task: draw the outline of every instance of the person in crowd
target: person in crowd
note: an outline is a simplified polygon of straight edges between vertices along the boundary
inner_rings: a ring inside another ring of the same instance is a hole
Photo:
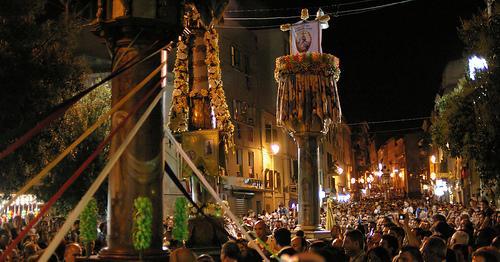
[[[199,262],[215,262],[213,258],[209,255],[207,254],[203,254],[199,256],[198,257],[196,261]]]
[[[456,258],[456,260],[459,262],[466,262],[471,260],[470,257],[470,248],[468,245],[464,244],[455,244],[450,248],[455,252]]]
[[[239,248],[236,242],[232,241],[227,241],[222,247],[220,257],[221,262],[238,262],[241,256],[241,253]]]
[[[193,251],[187,248],[180,248],[176,249],[170,253],[169,260],[171,262],[196,262],[197,260],[197,258]]]
[[[264,246],[266,245],[272,252],[279,251],[279,250],[276,246],[276,244],[274,238],[273,238],[267,234],[269,230],[264,220],[259,220],[255,223],[254,228],[254,230],[256,235],[258,239],[255,239],[249,242],[248,245],[249,248],[257,249],[258,248],[262,250],[266,255],[270,255],[270,251]],[[266,244],[265,245],[260,242],[261,241]]]
[[[284,254],[286,254],[290,256],[293,256],[296,252],[291,245],[291,233],[288,229],[284,228],[280,228],[275,230],[274,235],[273,233],[276,243],[276,244],[279,249],[278,253],[277,251],[277,256],[280,257]]]
[[[303,252],[308,248],[307,241],[304,237],[303,237],[296,236],[292,238],[291,243],[292,248],[298,253]]]
[[[403,246],[400,251],[398,255],[394,258],[393,262],[423,262],[423,258],[418,248],[417,247],[409,246]]]
[[[458,230],[460,231],[456,231],[452,236],[449,242],[449,246],[452,247],[456,244],[467,245],[469,244],[469,235],[464,231]]]
[[[398,254],[399,250],[399,248],[398,239],[392,235],[383,235],[380,241],[380,246],[387,250],[391,258],[391,259]]]
[[[387,250],[379,246],[379,247],[370,248],[366,254],[366,262],[390,262],[391,260],[391,258]]]
[[[363,262],[365,258],[364,245],[364,237],[362,233],[360,231],[356,230],[346,231],[343,242],[343,247],[347,256],[349,257],[349,262]]]
[[[420,250],[421,253],[423,258],[424,262],[441,262],[445,260],[447,251],[446,244],[443,239],[435,236],[432,236],[426,240],[423,244]]]
[[[491,247],[482,247],[475,251],[472,255],[472,262],[496,262],[500,261],[500,253],[495,249]]]

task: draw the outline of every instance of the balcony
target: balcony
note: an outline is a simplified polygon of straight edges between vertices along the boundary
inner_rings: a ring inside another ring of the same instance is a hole
[[[238,177],[232,176],[224,176],[226,177],[221,177],[222,179],[222,183],[225,188],[232,189],[239,189],[248,190],[259,191],[263,191],[263,184],[262,180],[253,178]]]

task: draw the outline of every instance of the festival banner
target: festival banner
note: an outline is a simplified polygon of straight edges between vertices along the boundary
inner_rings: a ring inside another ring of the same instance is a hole
[[[216,128],[212,130],[203,130],[186,132],[182,133],[182,146],[184,150],[201,171],[202,170],[205,174],[215,176],[219,174],[219,132]],[[182,177],[189,177],[193,174],[191,168],[184,162],[182,166]]]
[[[321,46],[321,30],[319,21],[301,21],[292,25],[290,33],[290,50],[292,55],[300,53],[304,53],[315,52],[322,53]]]

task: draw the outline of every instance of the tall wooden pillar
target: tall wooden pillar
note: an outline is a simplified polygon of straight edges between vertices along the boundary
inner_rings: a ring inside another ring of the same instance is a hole
[[[162,215],[162,190],[163,168],[162,150],[163,124],[161,107],[159,103],[150,114],[109,175],[107,222],[108,236],[107,242],[108,246],[99,253],[98,259],[104,261],[127,260],[135,261],[139,260],[139,252],[133,247],[133,235],[134,201],[138,196],[147,197],[152,201],[153,207],[152,236],[151,247],[141,253],[144,261],[165,261],[167,253],[162,250],[163,236]],[[162,47],[170,41],[176,38],[182,27],[180,1],[173,1],[169,2],[158,0],[130,0],[126,1],[114,0],[105,6],[107,17],[97,17],[95,33],[106,40],[108,46],[113,55],[113,71],[140,59]],[[146,61],[140,63],[120,74],[112,80],[112,105],[114,105],[134,87],[160,65],[161,58],[159,53]],[[114,128],[129,114],[132,109],[145,95],[149,91],[156,86],[160,80],[159,73],[112,116],[112,128]],[[112,141],[110,155],[114,154],[158,92],[155,92],[138,112],[132,116],[125,125],[115,136]],[[98,14],[103,14],[102,9]]]

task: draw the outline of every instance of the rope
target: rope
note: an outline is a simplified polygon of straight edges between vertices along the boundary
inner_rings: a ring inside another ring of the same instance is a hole
[[[161,98],[166,88],[165,86],[154,99],[144,113],[139,119],[135,125],[130,131],[114,155],[111,156],[109,161],[105,166],[89,189],[68,216],[65,222],[54,237],[39,260],[43,262],[47,261],[63,239],[66,234],[72,226],[97,190],[106,178],[111,170],[119,159],[138,131]],[[122,122],[123,124],[126,120],[125,118]]]
[[[119,130],[119,129],[123,127],[127,121],[147,100],[154,92],[158,86],[160,86],[161,80],[152,88],[148,92],[135,106],[116,128],[114,128],[108,136],[100,143],[96,149],[75,172],[61,187],[49,200],[42,208],[39,213],[23,230],[16,238],[14,241],[12,241],[0,258],[0,262],[3,262],[9,256],[12,251],[19,243],[25,236],[28,232],[41,218],[48,210],[62,195],[74,182],[100,153],[104,149],[106,145]]]
[[[246,230],[238,221],[235,215],[231,212],[229,208],[222,200],[208,182],[200,171],[175,139],[170,131],[171,130],[166,130],[166,134],[173,143],[179,153],[193,171],[196,176],[205,187],[215,200],[220,204],[222,208],[229,217],[230,219],[234,221],[238,228],[245,236],[249,241],[253,239]],[[259,253],[264,261],[269,262],[269,260],[260,249],[255,250]]]
[[[61,116],[73,105],[86,95],[98,87],[136,65],[145,61],[153,57],[162,50],[166,49],[170,50],[173,42],[171,42],[163,47],[158,49],[152,53],[121,68],[111,73],[101,81],[93,85],[87,89],[82,91],[73,97],[67,100],[53,108],[44,119],[37,123],[34,127],[29,130],[23,135],[17,139],[5,149],[0,153],[0,160],[4,158],[12,153],[20,147],[26,143],[34,136],[46,127],[53,121]]]
[[[20,196],[27,192],[32,187],[38,183],[63,159],[77,146],[102,124],[107,121],[108,117],[114,113],[146,84],[159,72],[164,64],[162,64],[152,72],[144,79],[138,84],[134,87],[119,101],[108,112],[103,115],[90,127],[79,137],[69,146],[24,186],[20,190],[16,192],[8,202],[0,208],[0,212],[5,209],[9,206]]]

